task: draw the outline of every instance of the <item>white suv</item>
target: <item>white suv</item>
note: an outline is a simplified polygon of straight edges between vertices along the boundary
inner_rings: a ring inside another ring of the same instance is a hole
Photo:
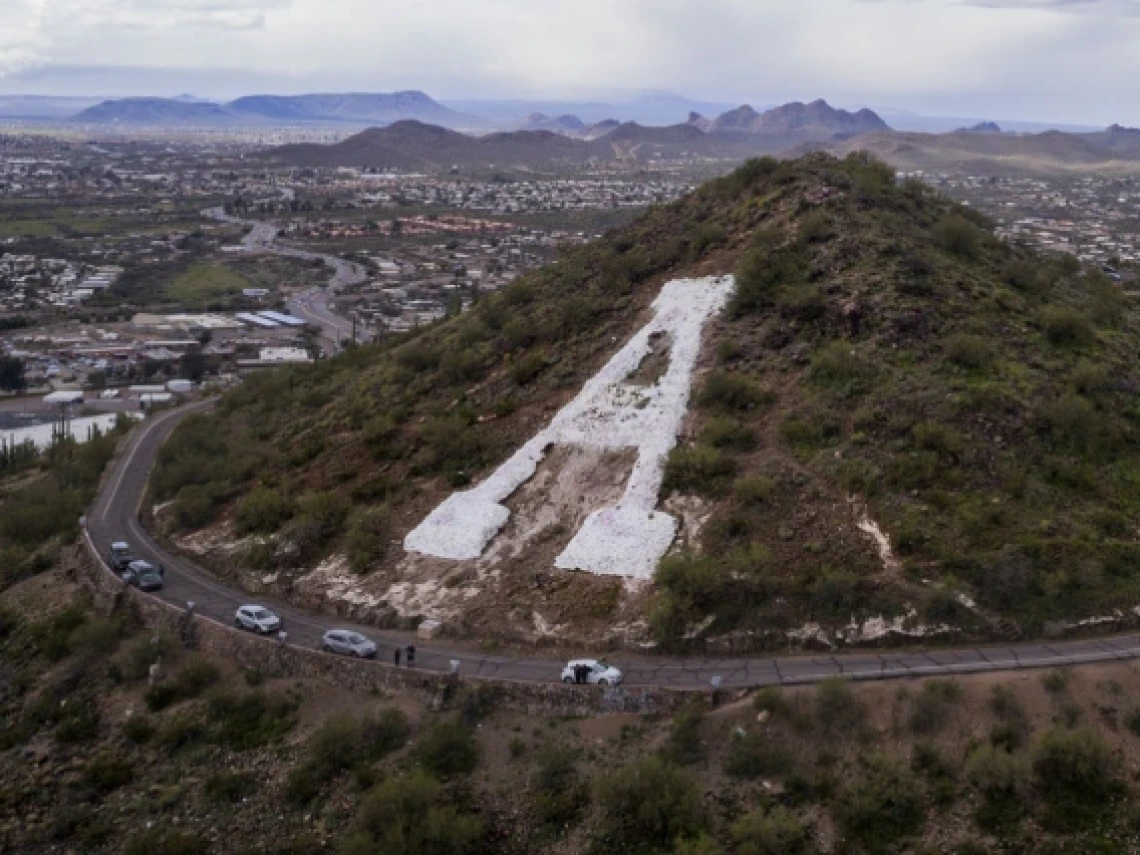
[[[237,610],[235,617],[235,624],[237,628],[256,632],[262,634],[266,634],[280,629],[282,625],[281,619],[271,611],[259,605],[244,605]]]
[[[582,659],[569,661],[561,673],[563,683],[579,683],[579,675],[576,669],[581,668],[586,683],[605,686],[610,685],[619,685],[622,681],[622,671],[601,661],[592,659]]]

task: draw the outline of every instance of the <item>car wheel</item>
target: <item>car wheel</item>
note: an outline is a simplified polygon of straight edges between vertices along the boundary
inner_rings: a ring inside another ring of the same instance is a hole
[[[563,677],[563,682],[568,684],[572,684],[576,681],[571,677]]]
[[[603,678],[597,681],[597,685],[602,686],[606,686],[610,685],[608,680]]]
[[[354,650],[351,655],[355,658],[361,658],[361,655],[359,651]]]
[[[332,653],[331,647],[327,644],[323,644],[322,647],[322,651],[326,653]]]
[[[244,630],[244,625],[240,619],[235,619],[234,623],[236,628],[240,630]]]

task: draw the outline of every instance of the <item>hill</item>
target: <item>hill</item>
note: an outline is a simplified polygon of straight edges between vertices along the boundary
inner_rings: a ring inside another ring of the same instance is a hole
[[[978,171],[1010,170],[1023,172],[1122,169],[1133,169],[1140,158],[1140,132],[1116,127],[1097,133],[1071,133],[1052,131],[1036,134],[1012,134],[966,130],[945,134],[903,133],[871,133],[844,140],[802,145],[795,153],[811,150],[824,150],[841,157],[856,151],[868,152],[903,170],[955,170]]]
[[[847,136],[878,131],[890,131],[888,125],[872,111],[864,109],[854,113],[833,108],[822,99],[807,103],[793,102],[759,113],[747,104],[721,115],[712,121],[709,131],[714,134],[741,134],[777,137],[789,144],[817,139],[824,140],[839,136]]]
[[[386,168],[447,168],[453,165],[476,167],[499,165],[527,165],[548,167],[562,160],[584,162],[592,153],[587,143],[548,131],[501,132],[475,137],[409,119],[383,128],[369,129],[333,145],[302,144],[279,147],[263,152],[263,157],[300,166],[364,166]]]
[[[555,117],[549,116],[542,113],[531,113],[519,122],[517,126],[517,130],[530,131],[542,130],[573,135],[583,132],[587,127],[578,117],[572,114],[566,114]]]
[[[1139,596],[1131,569],[1140,556],[1133,518],[1140,505],[1140,485],[1128,474],[1140,461],[1133,355],[1140,343],[1130,300],[1099,273],[1082,273],[1070,259],[1042,257],[992,238],[991,223],[871,159],[813,156],[795,161],[758,160],[519,281],[445,324],[306,369],[254,377],[226,397],[217,415],[187,423],[165,448],[153,484],[165,525],[200,532],[184,542],[241,581],[379,623],[441,619],[453,633],[613,645],[652,638],[665,646],[733,649],[807,642],[831,645],[935,633],[985,637],[1063,632],[1067,622],[1133,608]],[[701,337],[692,405],[650,519],[678,521],[674,538],[650,585],[555,567],[590,514],[616,503],[635,463],[627,447],[556,445],[538,461],[535,475],[503,500],[510,520],[478,560],[433,558],[400,545],[456,490],[483,482],[552,420],[604,366],[621,374],[629,346],[649,348],[614,390],[614,401],[644,401],[654,419],[675,332],[644,338],[665,282],[736,272],[735,292]]]
[[[71,120],[81,123],[94,124],[120,123],[125,124],[169,125],[193,124],[198,125],[233,124],[237,118],[218,104],[159,98],[128,98],[116,100],[109,100],[87,108],[74,115]]]
[[[242,97],[226,104],[227,110],[246,116],[256,116],[273,122],[316,121],[348,122],[362,124],[387,124],[402,120],[412,119],[449,127],[470,123],[470,118],[441,105],[424,93],[415,90],[391,93],[340,93],[287,96],[256,95]]]
[[[406,91],[393,93],[339,93],[290,96],[256,95],[243,97],[223,104],[180,98],[130,98],[104,101],[73,116],[74,121],[95,124],[110,123],[137,124],[340,123],[365,124],[386,124],[405,119],[417,119],[445,126],[469,125],[472,119],[439,104],[422,92]]]

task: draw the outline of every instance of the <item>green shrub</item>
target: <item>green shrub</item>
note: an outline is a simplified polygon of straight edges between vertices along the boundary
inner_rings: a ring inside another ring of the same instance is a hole
[[[156,729],[152,721],[145,716],[135,715],[125,721],[122,728],[124,735],[129,742],[136,744],[145,744],[154,736]]]
[[[925,818],[921,790],[916,779],[906,768],[894,761],[878,757],[869,762],[865,773],[856,777],[855,781],[840,793],[835,805],[836,818],[848,838],[872,851],[881,851],[898,841],[920,833]]]
[[[1091,344],[1095,338],[1093,329],[1087,317],[1077,310],[1069,307],[1055,306],[1048,306],[1040,312],[1039,320],[1047,338],[1052,344],[1062,347],[1079,347]]]
[[[49,617],[30,626],[31,637],[46,657],[54,662],[68,656],[73,650],[74,633],[88,620],[87,612],[78,604],[68,606],[56,612]]]
[[[932,230],[932,235],[936,244],[941,248],[953,254],[967,258],[974,258],[977,254],[982,235],[976,226],[964,217],[956,214],[952,214],[935,224]]]
[[[961,701],[963,694],[961,686],[956,680],[930,680],[924,683],[921,689],[914,698],[909,720],[910,729],[916,734],[930,734],[940,731],[948,720],[953,707]]]
[[[990,340],[978,335],[959,333],[947,337],[945,344],[945,352],[948,359],[961,367],[968,369],[981,369],[989,367],[994,361],[996,354],[995,348]]]
[[[768,809],[758,808],[737,819],[732,825],[731,834],[735,847],[733,851],[739,855],[809,855],[815,851],[809,826],[799,817],[784,807],[778,805]]]
[[[677,447],[672,450],[666,464],[662,489],[665,494],[674,491],[684,493],[713,496],[721,495],[726,492],[737,467],[735,460],[717,449],[701,445],[685,447]]]
[[[795,449],[807,451],[828,447],[837,443],[842,435],[842,427],[834,415],[823,413],[795,413],[786,417],[779,425],[779,433],[782,440],[789,446]]]
[[[1049,694],[1054,695],[1059,695],[1064,693],[1067,689],[1070,675],[1068,671],[1060,670],[1052,670],[1042,676],[1042,685]]]
[[[1003,723],[1009,726],[1022,735],[1029,731],[1029,719],[1024,707],[1012,687],[1003,684],[994,686],[991,692],[989,703],[992,711]]]
[[[842,570],[830,570],[822,573],[811,583],[808,597],[811,607],[816,614],[836,618],[849,618],[860,605],[859,577],[850,571]]]
[[[759,475],[750,475],[739,478],[734,482],[733,489],[736,498],[745,505],[760,505],[768,503],[776,492],[777,486],[775,480],[767,476]]]
[[[1059,727],[1048,732],[1034,748],[1032,762],[1036,786],[1045,799],[1049,809],[1048,820],[1052,826],[1064,829],[1075,829],[1084,827],[1109,810],[1122,789],[1118,776],[1119,764],[1109,747],[1093,732],[1084,728],[1074,729]]]
[[[258,779],[250,773],[234,772],[224,772],[208,776],[204,785],[204,793],[207,800],[215,804],[239,804],[258,790]]]
[[[674,715],[668,742],[665,747],[664,752],[671,760],[681,765],[689,765],[699,762],[704,758],[706,751],[701,735],[701,727],[704,717],[704,704],[700,701],[693,701],[686,704]]]
[[[296,702],[284,697],[256,691],[241,695],[219,692],[210,697],[207,704],[206,724],[209,737],[212,742],[236,750],[247,750],[279,741],[293,728],[295,721]]]
[[[297,517],[315,524],[318,536],[323,543],[341,533],[351,508],[351,504],[345,496],[336,492],[326,491],[303,494],[297,503]]]
[[[511,366],[511,377],[514,383],[519,386],[526,386],[538,377],[546,368],[546,360],[541,354],[533,353],[521,358]]]
[[[859,388],[871,373],[871,368],[854,351],[850,345],[839,341],[834,341],[826,344],[817,350],[812,359],[809,374],[811,380],[819,385],[835,389],[843,388],[851,390]]]
[[[697,398],[698,404],[703,407],[723,412],[748,412],[771,405],[775,399],[774,394],[751,378],[738,373],[721,370],[714,370],[708,374],[701,386]]]
[[[827,212],[821,209],[816,209],[803,217],[799,222],[798,233],[800,239],[806,243],[820,243],[828,241],[833,237],[835,232]]]
[[[1127,728],[1134,736],[1140,737],[1140,708],[1132,708],[1126,715],[1124,720]]]
[[[576,765],[581,751],[564,746],[547,745],[536,754],[536,768],[531,781],[534,809],[537,820],[542,824],[560,827],[565,827],[575,820],[589,802],[589,790],[579,774]]]
[[[1042,404],[1039,411],[1042,422],[1055,439],[1079,447],[1085,447],[1096,429],[1095,407],[1087,398],[1074,394],[1066,394]]]
[[[839,734],[852,733],[862,728],[866,720],[866,706],[853,692],[848,681],[838,677],[833,677],[820,682],[815,691],[815,703],[816,715],[825,732]]]
[[[156,743],[163,748],[173,751],[191,746],[203,740],[206,734],[206,728],[204,723],[198,715],[187,712],[176,715],[165,723],[159,730],[156,737]]]
[[[754,450],[758,442],[756,433],[754,429],[733,418],[721,417],[714,417],[705,423],[700,434],[700,443],[717,449],[746,452]]]
[[[283,524],[289,520],[294,512],[293,500],[279,490],[258,486],[251,490],[238,504],[235,510],[234,519],[238,531],[244,534],[253,533],[273,533],[279,530]]]
[[[783,743],[762,732],[752,731],[742,735],[735,733],[729,745],[729,752],[724,764],[725,773],[733,777],[751,779],[763,776],[781,776],[789,773],[793,765],[792,755]]]
[[[398,708],[390,707],[385,709],[376,717],[357,718],[347,715],[339,715],[330,718],[311,736],[307,744],[305,761],[306,773],[325,782],[358,763],[375,761],[399,749],[406,743],[409,727],[406,717]]]
[[[414,756],[424,769],[437,777],[445,779],[470,773],[477,767],[479,758],[479,750],[471,730],[457,723],[441,722],[428,729],[420,738],[414,749]]]
[[[150,711],[160,711],[179,702],[197,697],[206,689],[220,680],[220,672],[212,662],[202,657],[194,657],[169,678],[148,688],[143,697]]]
[[[125,758],[117,757],[106,751],[97,755],[88,763],[83,772],[82,781],[84,785],[102,796],[130,783],[134,778],[134,768],[132,763]]]
[[[371,508],[355,510],[349,521],[345,543],[346,553],[349,567],[355,574],[366,574],[374,564],[383,559],[391,538],[388,512],[386,508]]]
[[[482,851],[484,824],[477,816],[464,813],[444,795],[438,783],[418,770],[402,776],[387,779],[361,802],[355,825],[355,831],[343,848],[344,855],[466,855]]]
[[[597,838],[598,849],[607,852],[651,851],[668,847],[677,839],[693,837],[705,827],[706,819],[700,791],[695,780],[680,768],[657,756],[647,756],[601,777],[597,784],[595,802],[602,812]]]

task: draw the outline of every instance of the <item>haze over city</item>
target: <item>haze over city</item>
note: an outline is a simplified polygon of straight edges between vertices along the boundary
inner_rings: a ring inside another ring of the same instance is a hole
[[[0,91],[11,94],[195,96],[220,100],[258,92],[425,90],[440,99],[615,99],[646,90],[664,90],[714,102],[772,104],[825,97],[840,106],[1071,124],[1140,123],[1131,83],[1140,73],[1140,5],[1133,0],[775,0],[586,0],[572,3],[561,0],[423,0],[412,2],[325,0],[9,0],[0,7]]]

